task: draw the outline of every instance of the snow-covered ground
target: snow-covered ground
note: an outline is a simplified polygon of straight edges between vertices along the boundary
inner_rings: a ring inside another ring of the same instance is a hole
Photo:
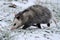
[[[29,1],[25,0],[23,1],[21,0],[16,0],[18,1],[14,0],[16,1],[8,0],[0,0],[0,40],[60,40],[60,0],[27,0]],[[12,22],[13,24],[14,15],[18,13],[20,11],[22,11],[30,6],[35,5],[36,4],[42,5],[46,7],[47,7],[51,10],[53,17],[54,19],[55,17],[55,21],[56,20],[58,25],[56,27],[56,25],[52,19],[51,27],[49,28],[45,25],[47,24],[42,24],[41,27],[42,25],[42,29],[36,28],[32,26],[32,27],[25,30],[19,28],[14,30],[10,30],[11,26]],[[8,6],[10,5],[13,4],[17,5],[17,7],[16,8],[12,8]]]

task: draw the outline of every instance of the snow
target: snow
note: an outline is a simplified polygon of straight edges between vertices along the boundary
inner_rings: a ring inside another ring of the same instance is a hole
[[[10,30],[11,25],[13,23],[13,19],[14,19],[15,14],[17,14],[19,11],[22,11],[29,7],[29,6],[35,5],[37,3],[37,0],[28,0],[28,1],[26,1],[24,0],[24,1],[18,0],[18,1],[11,1],[10,2],[7,0],[5,1],[5,0],[0,0],[0,40],[60,40],[60,6],[59,3],[60,3],[60,0],[53,0],[51,1],[51,0],[45,0],[43,1],[43,0],[40,0],[41,3],[38,4],[42,5],[49,8],[51,11],[54,17],[53,18],[56,18],[57,20],[56,21],[57,21],[58,26],[56,26],[55,22],[52,20],[52,22],[50,27],[47,27],[47,25],[46,24],[41,24],[42,27],[42,29],[40,29],[33,26],[32,26],[30,28],[28,28],[29,29],[24,30],[20,28],[14,30]],[[14,4],[17,6],[16,8],[11,8],[7,6],[11,5],[11,4]],[[54,9],[55,11],[53,11]],[[38,1],[39,1],[39,0]]]

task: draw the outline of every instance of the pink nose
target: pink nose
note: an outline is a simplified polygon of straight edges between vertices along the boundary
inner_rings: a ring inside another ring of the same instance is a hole
[[[12,27],[11,30],[17,29],[16,28],[16,27]]]

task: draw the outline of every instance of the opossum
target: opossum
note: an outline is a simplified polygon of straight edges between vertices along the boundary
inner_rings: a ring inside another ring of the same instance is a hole
[[[18,13],[18,14],[15,15],[13,27],[12,29],[14,29],[22,26],[23,25],[24,25],[22,29],[25,29],[35,24],[37,25],[37,27],[41,29],[41,25],[39,24],[47,24],[48,27],[50,27],[50,20],[52,16],[51,11],[46,7],[39,5],[33,5],[29,7],[23,11]]]

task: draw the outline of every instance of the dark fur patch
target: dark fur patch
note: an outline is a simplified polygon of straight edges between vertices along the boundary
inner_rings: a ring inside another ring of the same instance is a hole
[[[24,13],[30,10],[28,9],[25,10],[21,13]]]

